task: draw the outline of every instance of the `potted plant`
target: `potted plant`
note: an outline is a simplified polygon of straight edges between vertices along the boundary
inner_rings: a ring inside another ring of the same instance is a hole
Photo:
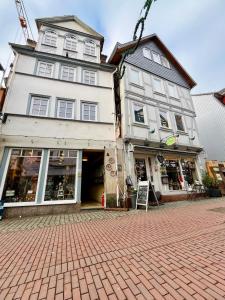
[[[207,192],[209,197],[220,197],[222,196],[221,192],[219,188],[219,181],[216,179],[215,179],[208,175],[210,174],[205,173],[202,180],[204,186]]]

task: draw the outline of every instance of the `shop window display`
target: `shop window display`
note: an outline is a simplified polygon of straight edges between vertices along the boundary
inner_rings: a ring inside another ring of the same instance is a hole
[[[194,184],[195,180],[197,180],[195,164],[194,161],[186,160],[182,159],[181,161],[182,171],[184,176],[184,180],[190,185]]]
[[[147,179],[147,175],[146,168],[145,159],[136,159],[135,162],[135,168],[138,182],[139,181],[146,181]]]
[[[45,194],[45,201],[58,200],[75,200],[75,178],[76,170],[77,152],[73,150],[50,150],[50,153],[48,167],[46,187]]]
[[[3,195],[4,202],[8,203],[25,202],[31,202],[35,201],[36,196],[38,179],[42,154],[42,150],[38,149],[12,149],[10,158],[9,165],[6,177]]]
[[[166,173],[168,177],[169,190],[181,190],[182,188],[182,177],[180,172],[179,163],[178,161],[174,160],[166,160],[165,163],[165,167]]]

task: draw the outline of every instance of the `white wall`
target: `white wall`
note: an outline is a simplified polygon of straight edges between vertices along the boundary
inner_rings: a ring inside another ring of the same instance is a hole
[[[69,51],[65,51],[64,46],[65,37],[68,32],[64,29],[58,29],[52,28],[57,34],[57,45],[55,48],[43,44],[44,33],[46,29],[51,29],[51,26],[49,26],[41,25],[39,32],[38,42],[36,48],[37,51],[40,51],[52,53],[65,56],[66,52],[68,52]],[[84,43],[87,38],[87,37],[82,35],[82,31],[80,34],[74,34],[75,37],[76,35],[77,41],[77,51],[72,53],[71,51],[71,55],[75,58],[83,60],[92,61],[98,63],[100,62],[100,41],[97,39],[91,39],[95,42],[96,46],[96,55],[92,57],[84,54]],[[84,33],[86,31],[79,27],[79,28],[81,32],[81,29]],[[66,26],[67,21],[65,24],[59,23],[63,26]],[[69,23],[67,28],[71,27]]]
[[[196,120],[199,132],[200,139],[206,152],[207,158],[209,160],[214,160],[225,161],[225,106],[216,98],[215,98],[213,94],[205,94],[203,95],[198,95],[192,96],[193,101],[197,116]]]

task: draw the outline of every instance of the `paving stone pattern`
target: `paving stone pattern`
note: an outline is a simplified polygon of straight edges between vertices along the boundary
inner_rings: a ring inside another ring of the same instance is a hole
[[[185,202],[168,205],[153,209],[148,212],[104,212],[82,213],[78,215],[69,215],[28,218],[16,220],[3,220],[0,225],[0,299],[130,299],[225,299],[225,214],[211,209],[225,207],[225,198],[205,200],[195,202]]]

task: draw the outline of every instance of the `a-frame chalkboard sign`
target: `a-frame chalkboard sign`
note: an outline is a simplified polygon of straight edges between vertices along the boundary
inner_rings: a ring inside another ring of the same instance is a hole
[[[146,207],[146,211],[148,210],[149,202],[149,191],[153,198],[154,198],[153,200],[157,203],[158,207],[159,205],[158,199],[155,192],[154,187],[151,183],[152,182],[146,181],[139,181],[138,184],[137,194],[136,203],[136,210],[139,205],[141,206],[145,206]]]
[[[148,206],[149,189],[149,181],[139,181],[138,184],[137,194],[136,203],[136,210],[139,205],[141,206],[145,206],[147,212]]]

